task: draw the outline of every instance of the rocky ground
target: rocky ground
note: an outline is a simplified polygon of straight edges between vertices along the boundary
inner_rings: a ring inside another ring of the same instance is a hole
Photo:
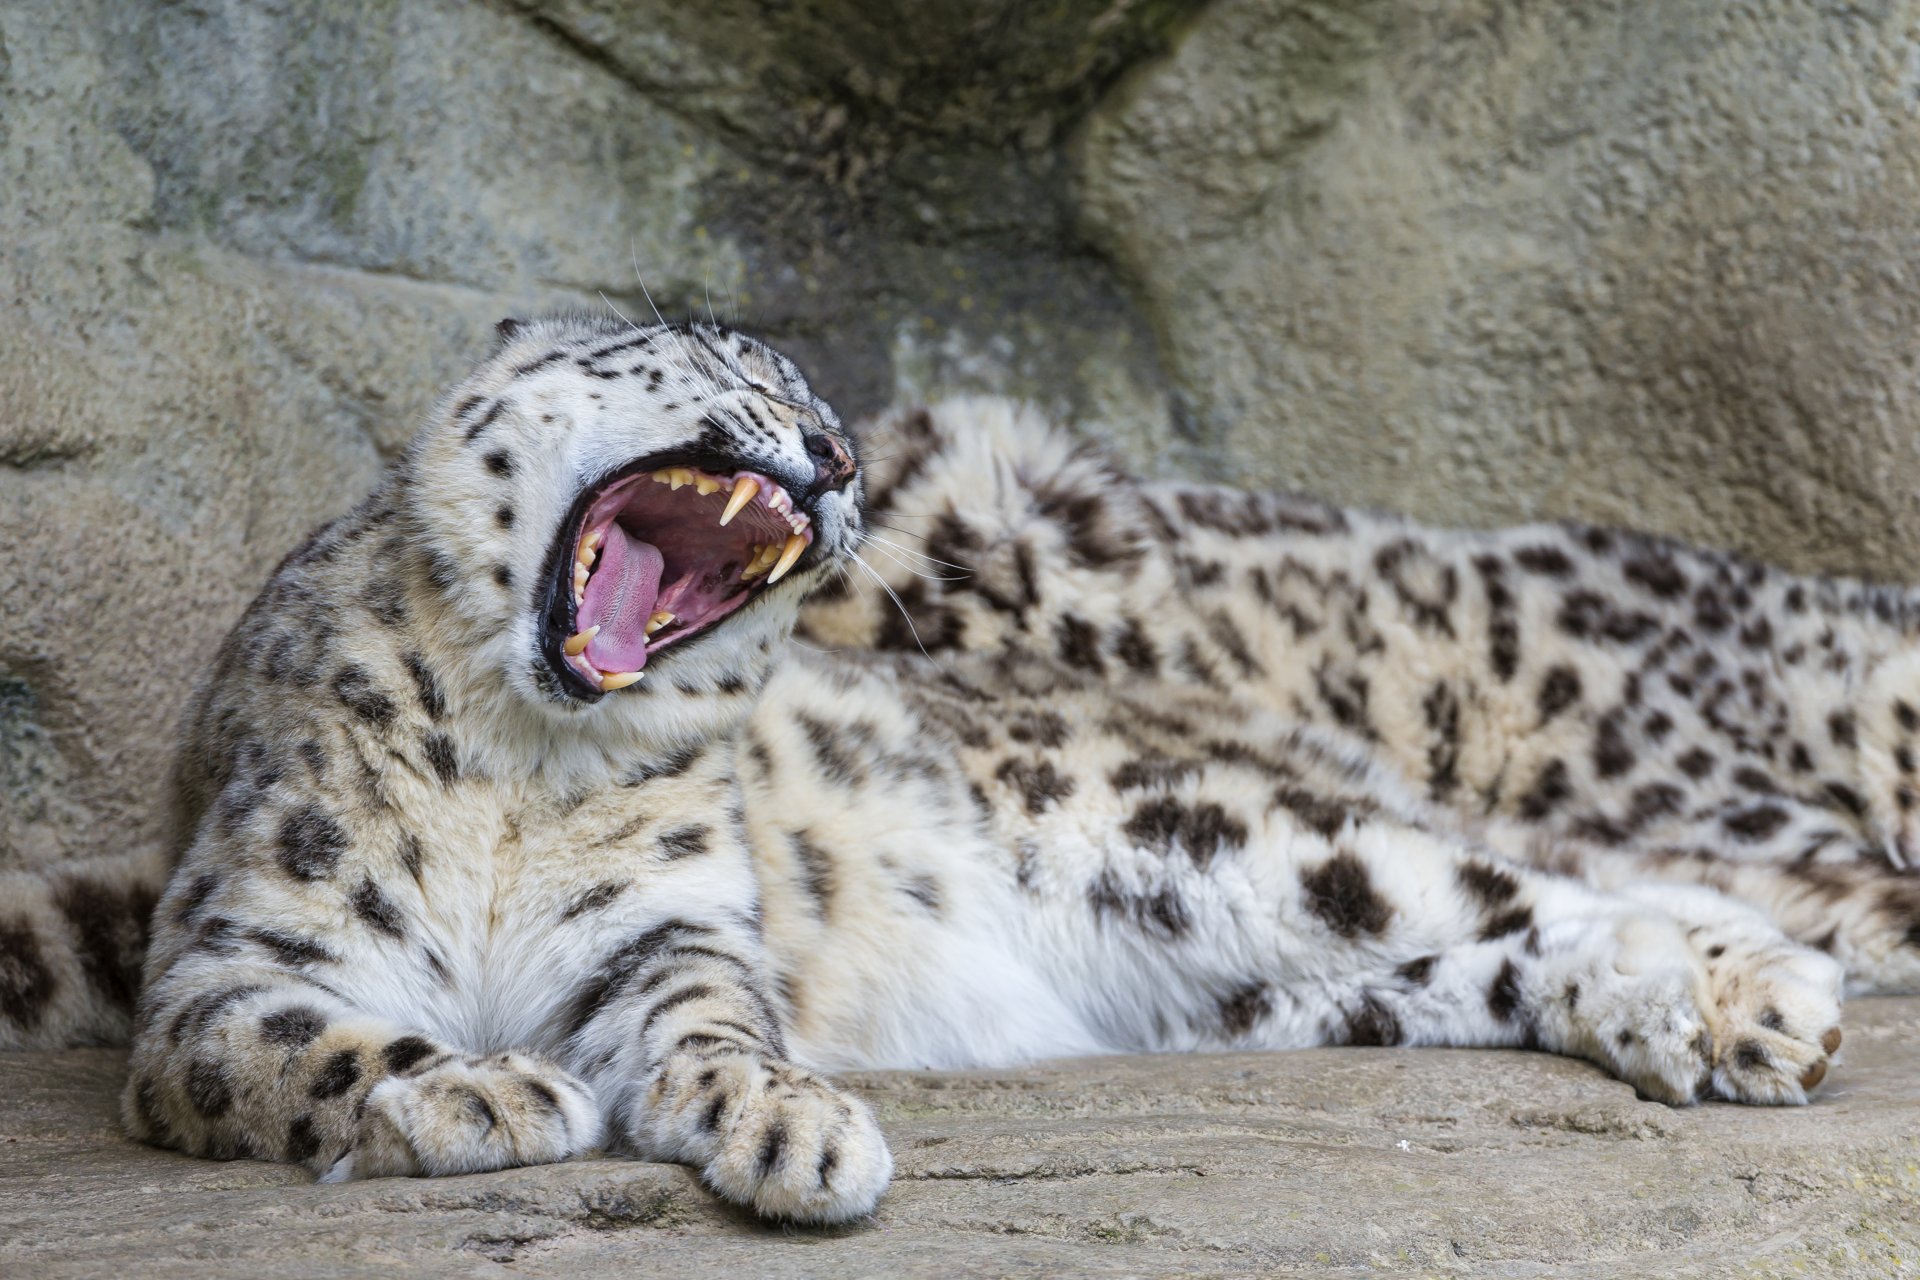
[[[1537,1054],[1422,1050],[1317,1050],[1285,1054],[1113,1058],[971,1073],[873,1073],[852,1080],[877,1108],[899,1160],[897,1182],[872,1221],[831,1231],[770,1228],[719,1205],[680,1167],[608,1159],[467,1177],[315,1186],[297,1169],[252,1162],[210,1164],[136,1146],[119,1135],[113,1115],[124,1057],[102,1050],[0,1057],[0,1276],[670,1275],[675,1277],[1125,1275],[1625,1277],[1914,1276],[1920,1263],[1920,998],[1855,1003],[1839,1067],[1815,1106],[1785,1111],[1713,1105],[1678,1112],[1644,1101],[1587,1065]]]

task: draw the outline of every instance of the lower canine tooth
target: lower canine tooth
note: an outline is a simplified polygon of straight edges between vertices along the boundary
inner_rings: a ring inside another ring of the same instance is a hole
[[[577,656],[583,652],[601,628],[597,624],[570,637],[563,645],[563,650],[566,656],[572,657]]]
[[[615,673],[603,675],[600,688],[604,691],[612,691],[626,687],[637,682],[643,678],[644,671],[635,671]]]
[[[788,537],[768,578],[769,585],[777,581],[789,571],[808,545],[807,540],[798,534]]]
[[[672,621],[675,615],[666,611],[659,611],[651,615],[646,627],[646,634],[651,635]]]

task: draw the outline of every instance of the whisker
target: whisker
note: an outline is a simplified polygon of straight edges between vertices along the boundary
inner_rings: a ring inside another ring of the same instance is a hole
[[[599,295],[604,305],[631,328],[637,332],[643,333],[647,332],[634,322],[612,302],[604,291],[599,291]]]
[[[910,614],[893,589],[878,572],[856,552],[849,552],[851,560],[869,574],[886,593],[899,611],[922,654],[930,661],[934,661],[919,636]]]
[[[869,540],[930,563],[956,569],[968,574],[977,572],[972,566],[945,561],[879,535],[877,532],[869,532]]]
[[[971,574],[949,576],[930,573],[916,567],[895,551],[884,545],[880,545],[880,540],[875,539],[877,548],[907,572],[928,581],[945,582],[960,581]]]

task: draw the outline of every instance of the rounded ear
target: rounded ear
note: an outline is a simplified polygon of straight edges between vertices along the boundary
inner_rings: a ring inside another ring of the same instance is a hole
[[[509,317],[499,320],[495,326],[498,344],[504,344],[515,338],[524,327],[525,322],[519,319]]]

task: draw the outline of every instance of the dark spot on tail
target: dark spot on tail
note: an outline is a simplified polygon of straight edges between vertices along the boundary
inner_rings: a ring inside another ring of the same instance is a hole
[[[88,878],[77,877],[59,882],[52,899],[73,930],[80,965],[94,989],[113,1007],[131,1011],[137,993],[154,899],[149,891],[137,886],[124,893]]]

